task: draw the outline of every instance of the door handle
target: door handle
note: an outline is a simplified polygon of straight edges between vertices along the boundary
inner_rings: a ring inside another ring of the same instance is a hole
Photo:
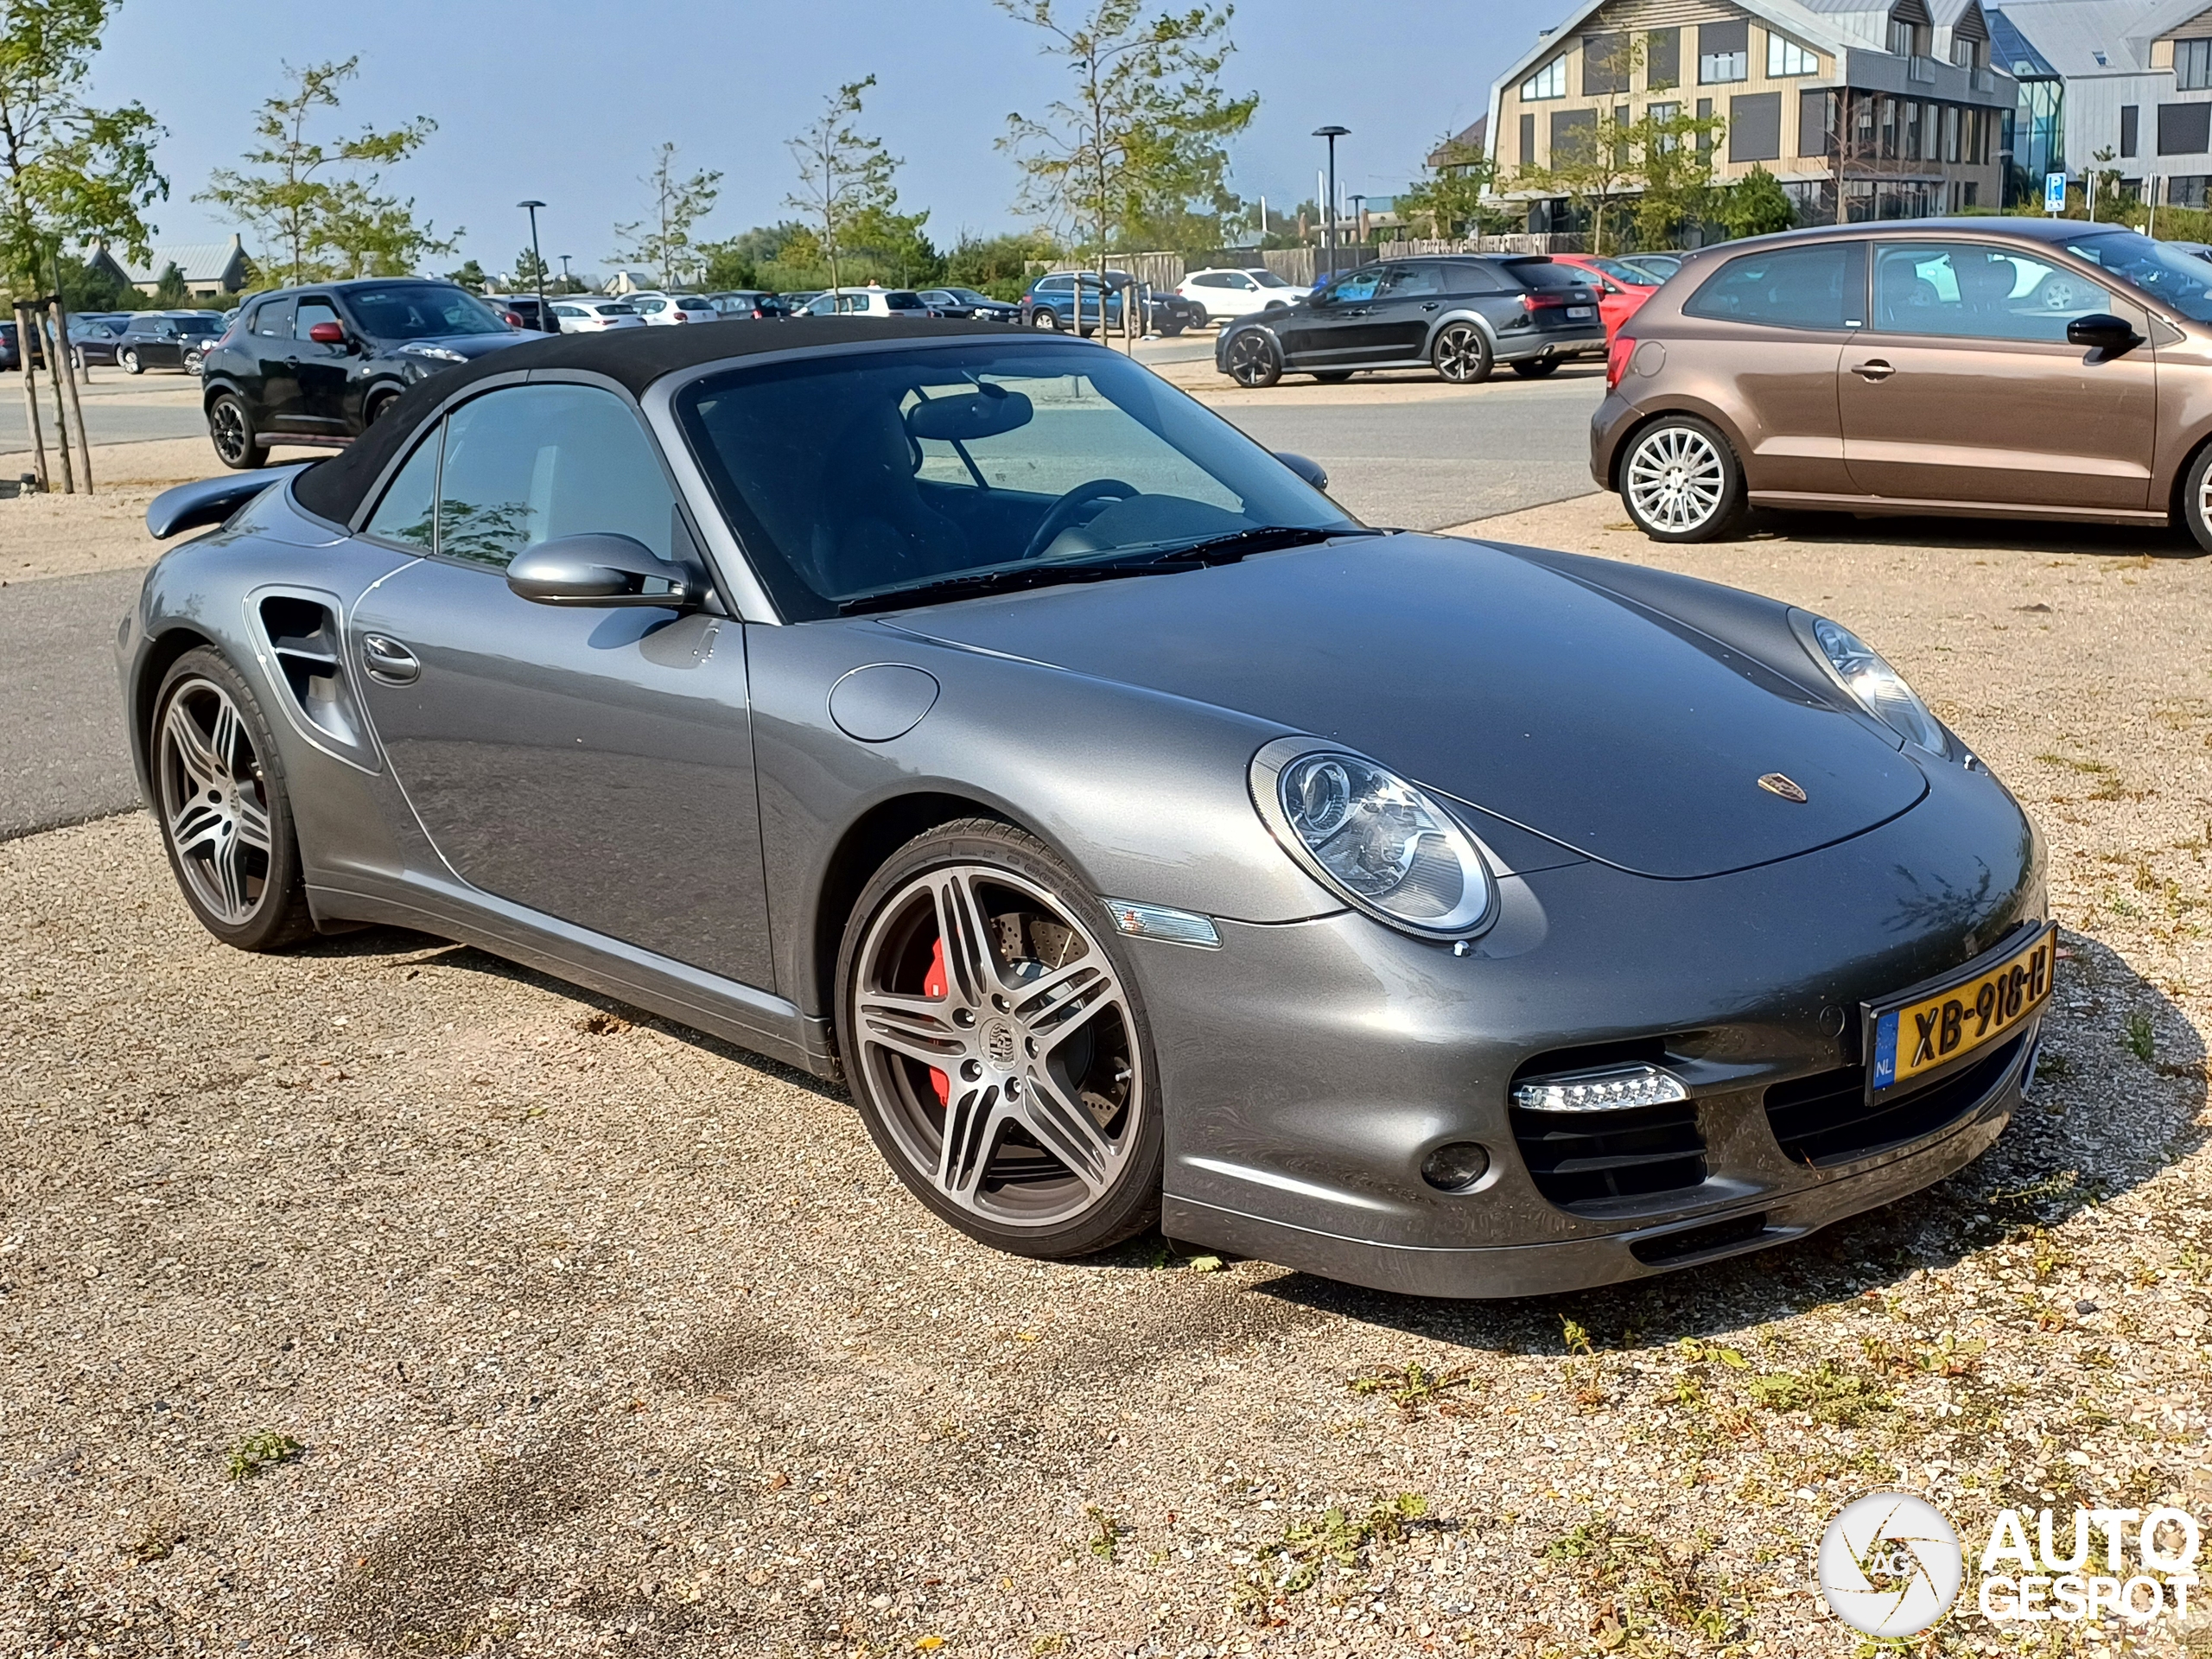
[[[1874,359],[1852,366],[1851,372],[1871,382],[1879,382],[1891,377],[1896,372],[1892,365],[1883,359]]]
[[[399,642],[375,632],[364,635],[361,652],[369,677],[387,684],[398,685],[414,683],[419,677],[421,665],[418,658]]]
[[[1433,311],[1439,308],[1440,302],[1433,301],[1422,303],[1421,308],[1424,311]]]

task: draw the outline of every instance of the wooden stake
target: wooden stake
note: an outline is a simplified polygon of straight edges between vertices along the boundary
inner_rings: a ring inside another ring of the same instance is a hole
[[[35,313],[30,306],[20,301],[14,305],[18,330],[18,354],[23,385],[27,423],[33,449],[37,490],[44,493],[48,488],[48,467],[35,392],[35,379],[30,351]]]
[[[84,493],[94,494],[88,435],[86,430],[79,391],[74,352],[67,344],[66,302],[57,289],[51,305],[56,336],[63,342],[59,372],[66,385],[67,407],[73,422],[84,486]]]
[[[56,443],[63,493],[75,494],[74,474],[62,386],[64,373],[59,355],[62,342],[58,339],[43,343],[55,408]],[[48,296],[45,304],[34,306],[32,317],[43,339],[52,309],[59,308],[59,297]]]

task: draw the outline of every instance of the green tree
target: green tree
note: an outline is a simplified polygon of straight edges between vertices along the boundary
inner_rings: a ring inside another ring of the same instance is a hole
[[[412,202],[379,193],[380,168],[411,156],[435,129],[435,121],[423,116],[384,133],[365,127],[359,135],[326,145],[308,137],[308,124],[317,111],[340,108],[339,90],[358,73],[359,57],[284,70],[293,82],[288,92],[264,100],[254,126],[259,146],[245,153],[245,169],[218,168],[196,200],[216,203],[239,215],[280,257],[289,283],[342,273],[404,271],[426,253],[450,250],[454,238],[439,239],[428,225],[415,222]]]
[[[1195,219],[1212,221],[1210,234],[1217,245],[1222,223],[1238,206],[1225,187],[1228,140],[1249,127],[1258,105],[1256,93],[1232,98],[1221,86],[1221,73],[1233,48],[1228,31],[1234,8],[1199,9],[1143,20],[1141,0],[1095,0],[1087,14],[1065,22],[1053,0],[996,0],[1001,10],[1046,36],[1039,52],[1060,60],[1073,81],[1072,92],[1035,118],[1014,112],[998,146],[1014,155],[1023,175],[1016,208],[1050,225],[1067,227],[1103,273],[1108,251],[1134,231],[1179,234]]]
[[[181,270],[175,262],[166,263],[158,278],[151,298],[155,309],[175,309],[185,308],[191,296]]]
[[[1493,193],[1497,171],[1492,160],[1479,149],[1447,137],[1440,141],[1426,166],[1424,177],[1397,195],[1394,208],[1408,227],[1425,219],[1432,237],[1441,238],[1486,233],[1507,216],[1484,205],[1484,199]]]
[[[734,239],[701,244],[697,251],[702,263],[701,278],[702,285],[709,290],[750,289],[758,287],[756,264],[736,251]]]
[[[446,279],[480,295],[488,290],[490,279],[477,260],[472,257],[457,269],[446,273]]]
[[[1028,267],[1032,262],[1050,262],[1059,251],[1049,236],[1039,231],[1024,233],[1005,234],[986,239],[964,235],[945,257],[944,280],[951,284],[975,289],[1001,299],[1017,300],[1029,283]]]
[[[1718,118],[1679,114],[1663,121],[1648,113],[1634,124],[1630,133],[1643,185],[1633,213],[1634,236],[1638,247],[1663,248],[1679,245],[1684,226],[1707,218],[1713,210],[1713,160],[1718,138],[1726,124]]]
[[[550,289],[557,289],[557,278],[536,251],[525,245],[515,257],[513,265],[513,279],[516,293],[532,292],[541,283]]]
[[[615,226],[617,238],[627,246],[611,256],[617,263],[639,264],[658,269],[664,287],[674,288],[701,263],[691,235],[699,220],[710,213],[719,195],[721,171],[702,170],[680,179],[676,171],[677,144],[664,142],[659,148],[653,170],[640,180],[652,192],[652,210],[646,219]]]
[[[830,287],[842,286],[842,257],[865,223],[879,235],[892,228],[887,222],[896,213],[895,173],[902,162],[891,156],[880,139],[860,132],[855,125],[862,111],[862,94],[876,84],[872,75],[843,86],[826,100],[822,116],[786,144],[798,165],[799,188],[785,200],[789,206],[809,216],[813,239],[830,273]],[[912,219],[909,232],[918,232],[925,214]]]
[[[1639,181],[1634,149],[1633,124],[1624,125],[1605,113],[1589,124],[1560,136],[1554,143],[1548,167],[1522,167],[1516,180],[1521,186],[1566,197],[1579,216],[1586,218],[1592,228],[1592,252],[1602,255],[1607,251],[1609,231],[1616,245],[1619,240],[1622,200]]]
[[[140,259],[147,257],[151,232],[142,213],[168,194],[168,181],[155,167],[152,148],[164,130],[137,102],[104,111],[92,107],[84,96],[92,63],[118,0],[7,0],[0,7],[0,258],[10,285],[36,292],[48,289],[63,242],[112,244]]]
[[[1732,238],[1763,235],[1790,229],[1796,221],[1795,207],[1777,180],[1762,166],[1754,166],[1751,171],[1720,190],[1713,216]]]

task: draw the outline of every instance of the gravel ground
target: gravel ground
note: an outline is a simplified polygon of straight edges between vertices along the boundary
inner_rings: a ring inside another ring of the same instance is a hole
[[[227,952],[189,923],[143,817],[105,820],[0,847],[0,1653],[891,1655],[1840,1655],[1872,1650],[1824,1614],[1808,1574],[1821,1528],[1847,1498],[1883,1485],[1926,1492],[1978,1543],[1995,1505],[2211,1501],[2212,1159],[2203,1146],[2212,701],[2201,641],[2212,569],[2167,539],[1819,519],[1715,549],[1658,550],[1617,530],[1618,504],[1596,497],[1488,524],[1484,532],[1661,562],[1822,607],[1888,652],[2017,789],[2047,830],[2067,946],[2043,1084],[1993,1153],[1942,1187],[1783,1250],[1622,1289],[1501,1305],[1421,1303],[1182,1253],[1156,1237],[1073,1267],[992,1255],[939,1227],[887,1175],[843,1100],[782,1069],[459,947],[378,930],[272,959]],[[2024,1650],[1964,1610],[1916,1651]],[[2078,1631],[2044,1624],[2026,1651],[2074,1651]]]

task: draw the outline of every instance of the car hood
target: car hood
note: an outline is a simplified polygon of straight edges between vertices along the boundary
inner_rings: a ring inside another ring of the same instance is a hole
[[[525,331],[498,334],[470,334],[441,337],[431,337],[391,343],[386,349],[395,353],[404,351],[408,346],[433,346],[449,350],[472,359],[494,351],[549,337],[537,332]]]
[[[988,650],[1225,708],[1348,746],[1424,784],[1599,861],[1644,875],[1677,880],[1722,874],[1806,852],[1869,830],[1913,806],[1928,785],[1916,764],[1866,721],[1838,709],[1708,636],[1490,544],[1459,539],[1404,534],[1262,556],[1209,570],[1048,588],[909,612],[887,621],[946,645]],[[1802,787],[1802,804],[1767,791],[1757,780],[1777,772]]]

